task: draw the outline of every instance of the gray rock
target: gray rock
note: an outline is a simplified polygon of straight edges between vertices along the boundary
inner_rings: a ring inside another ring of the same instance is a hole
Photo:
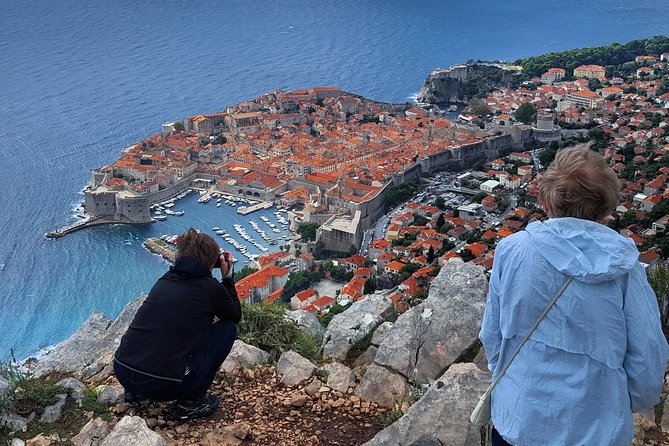
[[[87,389],[85,385],[79,381],[71,377],[63,379],[56,384],[58,386],[64,388],[68,390],[70,395],[74,400],[78,406],[82,406],[84,396]]]
[[[45,407],[42,415],[39,422],[46,423],[52,423],[58,420],[60,417],[67,398],[67,394],[61,394],[57,395],[58,401],[54,404],[50,406]]]
[[[334,362],[323,366],[319,369],[327,373],[327,386],[332,389],[343,393],[347,392],[351,383],[355,381],[355,376],[351,369],[340,363]]]
[[[308,360],[297,353],[293,351],[289,351],[282,354],[276,366],[276,373],[281,377],[280,382],[285,385],[290,386],[296,386],[308,380],[317,370],[316,366]]]
[[[410,393],[410,388],[404,377],[385,368],[374,364],[372,364],[367,370],[363,378],[357,387],[354,393],[363,400],[371,402],[375,402],[384,407],[392,407],[396,403],[400,403],[406,400]]]
[[[378,347],[388,335],[393,325],[393,322],[386,321],[377,327],[373,335],[371,340],[371,344]]]
[[[0,377],[0,397],[1,397],[8,394],[12,392],[12,387],[9,381],[2,377]]]
[[[96,418],[89,421],[81,430],[77,435],[72,438],[72,442],[74,446],[98,446],[105,437],[109,434],[110,430],[109,423],[108,423],[100,418]]]
[[[488,365],[487,356],[483,347],[481,347],[478,353],[472,362],[476,365],[483,371],[488,371]]]
[[[52,349],[38,362],[34,373],[37,378],[54,371],[72,373],[76,376],[97,380],[105,378],[111,374],[113,354],[120,343],[120,339],[127,329],[146,296],[143,295],[127,304],[117,319],[113,322],[99,312],[94,312],[72,336]]]
[[[367,335],[385,320],[393,319],[397,316],[393,303],[383,295],[375,294],[354,303],[345,311],[335,316],[328,326],[324,336],[323,357],[343,361],[353,344]]]
[[[390,368],[414,382],[425,384],[438,376],[477,340],[481,324],[486,301],[487,281],[483,268],[469,263],[465,263],[460,259],[450,259],[432,283],[428,298],[399,317],[380,346],[375,359],[375,363]]]
[[[98,312],[94,312],[72,336],[55,347],[51,350],[42,358],[38,362],[34,373],[36,377],[40,377],[51,371],[72,372],[82,370],[99,356],[99,353],[102,347],[101,339],[111,322],[106,316]]]
[[[21,439],[17,438],[13,438],[11,442],[10,446],[25,446],[25,442]]]
[[[230,372],[238,368],[250,367],[267,361],[270,354],[254,346],[245,343],[239,340],[236,340],[233,345],[231,352],[222,364],[222,371]]]
[[[378,349],[375,345],[370,345],[370,347],[355,360],[352,365],[355,368],[366,366],[373,363],[375,357]]]
[[[379,433],[363,446],[399,446],[438,445],[461,446],[477,446],[481,445],[480,429],[470,424],[469,419],[471,412],[476,405],[479,397],[490,383],[490,374],[482,371],[472,363],[453,364],[429,389],[425,395],[411,407],[403,417]]]
[[[149,429],[143,419],[137,416],[125,416],[117,423],[112,432],[103,439],[99,446],[121,446],[125,445],[140,446],[166,446],[165,440],[158,434]]]
[[[669,397],[667,397],[664,402],[663,407],[663,415],[660,424],[661,429],[665,432],[669,432]]]
[[[22,417],[17,414],[13,413],[8,413],[4,412],[0,414],[0,426],[4,426],[8,427],[12,431],[19,431],[26,427],[30,421],[34,418],[34,413],[29,416],[28,418]]]
[[[294,321],[303,328],[320,343],[322,343],[325,331],[325,327],[320,323],[315,315],[309,312],[300,310],[286,312],[286,317]]]
[[[105,386],[101,388],[98,392],[97,399],[98,402],[104,404],[115,404],[122,403],[124,400],[125,391],[122,385],[113,385],[111,386]]]

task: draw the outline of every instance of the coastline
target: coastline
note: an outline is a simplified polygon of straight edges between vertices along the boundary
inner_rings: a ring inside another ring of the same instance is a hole
[[[166,243],[158,238],[150,237],[143,242],[143,246],[152,253],[160,256],[171,264],[174,264],[176,256],[176,251],[168,246]]]

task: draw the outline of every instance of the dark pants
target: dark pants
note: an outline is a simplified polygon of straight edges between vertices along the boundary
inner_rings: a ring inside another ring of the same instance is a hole
[[[191,401],[205,395],[210,387],[220,367],[230,352],[237,335],[236,326],[230,321],[218,321],[210,327],[204,344],[190,355],[187,360],[188,368],[181,382],[173,381],[151,376],[132,370],[114,360],[114,367],[117,378],[127,392],[136,400],[147,399],[158,401],[186,400]]]
[[[493,426],[491,438],[492,436],[492,446],[512,446],[504,440],[494,427]]]

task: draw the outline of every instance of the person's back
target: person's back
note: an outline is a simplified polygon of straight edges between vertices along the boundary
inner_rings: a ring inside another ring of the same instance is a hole
[[[574,278],[524,346],[494,390],[492,401],[492,422],[503,439],[497,444],[528,445],[629,445],[632,438],[632,412],[649,408],[658,402],[669,349],[660,327],[656,298],[648,283],[633,242],[592,219],[567,217],[559,215],[543,223],[536,222],[501,242],[496,249],[487,307],[480,335],[487,353],[490,368],[496,376],[558,290],[570,276]],[[547,202],[549,214],[556,215],[550,205],[556,202]]]

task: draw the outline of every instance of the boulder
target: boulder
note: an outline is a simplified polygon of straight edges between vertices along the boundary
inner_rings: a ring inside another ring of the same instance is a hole
[[[34,374],[38,378],[52,371],[63,372],[74,372],[82,370],[97,358],[102,348],[102,344],[101,340],[104,333],[112,322],[105,316],[98,312],[94,312],[72,336],[52,349],[38,361]]]
[[[2,412],[0,415],[0,426],[5,426],[12,431],[19,431],[25,428],[28,424],[34,417],[34,413],[29,416],[28,418],[22,417],[17,414],[13,413]]]
[[[0,397],[1,397],[8,394],[12,392],[12,386],[8,380],[2,377],[0,377]]]
[[[325,331],[325,327],[321,324],[316,316],[310,312],[299,310],[286,312],[286,317],[294,321],[303,328],[320,343],[322,343]]]
[[[26,446],[50,446],[56,442],[49,437],[47,437],[42,434],[37,435],[37,436],[27,440],[26,442]]]
[[[34,374],[37,378],[54,371],[72,373],[77,377],[98,380],[111,376],[113,355],[119,344],[122,336],[127,329],[146,296],[143,295],[128,303],[117,319],[113,322],[105,316],[98,312],[94,312],[72,336],[59,344],[52,349],[38,361]]]
[[[393,407],[395,403],[401,402],[407,399],[410,393],[410,388],[404,377],[385,368],[374,364],[372,364],[367,370],[355,391],[355,395],[365,401],[375,402],[384,407]]]
[[[411,407],[403,417],[379,433],[363,446],[417,446],[422,445],[477,446],[481,444],[480,429],[470,424],[469,419],[471,412],[476,405],[480,396],[490,383],[490,374],[482,371],[472,363],[453,364],[429,389],[423,397]]]
[[[113,385],[111,386],[105,386],[99,389],[97,397],[97,402],[104,404],[118,404],[124,402],[125,391],[122,385]]]
[[[308,380],[317,370],[316,366],[308,360],[297,353],[293,351],[289,351],[282,354],[278,361],[276,368],[276,372],[280,377],[280,382],[285,385],[290,386],[296,386]]]
[[[378,348],[374,345],[370,345],[368,349],[364,352],[353,362],[352,366],[355,368],[366,366],[373,362],[377,352]]]
[[[477,340],[486,303],[487,281],[484,268],[455,258],[448,261],[433,282],[427,299],[398,318],[381,344],[375,357],[375,363],[386,367],[404,376],[409,380],[423,385],[438,376]]]
[[[135,416],[125,416],[117,423],[112,432],[103,439],[99,446],[117,446],[122,445],[145,446],[165,446],[166,442],[162,437],[148,428],[145,422],[141,417]]]
[[[58,401],[54,404],[44,408],[43,413],[40,419],[40,423],[52,423],[56,421],[61,417],[62,411],[67,399],[67,394],[57,394]]]
[[[87,389],[85,385],[79,381],[73,378],[69,377],[61,380],[55,384],[56,386],[61,387],[68,390],[70,395],[74,400],[78,406],[82,406],[84,396]]]
[[[13,438],[10,444],[10,446],[25,446],[25,441],[24,441],[21,439],[17,438]]]
[[[472,362],[476,365],[483,371],[488,371],[488,365],[487,356],[483,347],[481,345],[481,347],[478,353]]]
[[[370,342],[372,346],[373,345],[377,347],[382,343],[389,333],[394,323],[387,321],[377,327],[374,333]]]
[[[345,393],[347,392],[351,383],[355,382],[355,376],[351,369],[343,364],[335,362],[334,363],[326,364],[319,369],[327,374],[327,386],[333,390]]]
[[[74,446],[98,446],[105,437],[109,434],[110,430],[109,423],[100,418],[96,418],[89,421],[81,430],[77,435],[72,438],[72,442]]]
[[[333,318],[327,328],[323,342],[323,357],[343,361],[354,343],[368,335],[379,325],[386,320],[393,319],[397,316],[392,301],[380,294],[374,294],[354,303],[346,310]]]
[[[254,346],[245,343],[240,340],[236,340],[233,345],[232,349],[228,356],[222,364],[222,371],[230,372],[238,368],[245,368],[254,366],[260,363],[266,362],[270,354]]]

